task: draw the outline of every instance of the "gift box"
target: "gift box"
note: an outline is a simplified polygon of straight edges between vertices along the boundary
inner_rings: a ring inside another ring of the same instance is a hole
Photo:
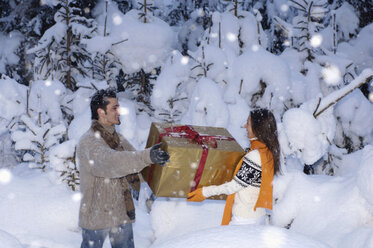
[[[187,197],[187,193],[204,186],[215,185],[220,185],[232,179],[234,170],[237,164],[244,154],[244,151],[225,128],[208,127],[185,125],[179,125],[163,123],[152,123],[149,134],[146,147],[150,147],[158,142],[162,142],[161,149],[166,151],[170,154],[170,159],[164,167],[160,165],[155,164],[145,168],[142,172],[143,176],[156,196],[165,197]],[[214,199],[222,199],[221,195],[220,197],[214,197]]]

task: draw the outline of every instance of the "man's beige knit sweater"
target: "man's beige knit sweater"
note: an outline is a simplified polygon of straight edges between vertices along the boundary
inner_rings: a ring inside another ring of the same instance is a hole
[[[118,151],[110,148],[101,136],[90,128],[81,138],[77,147],[77,153],[78,163],[80,167],[80,184],[82,195],[83,195],[80,207],[79,220],[80,227],[91,230],[95,230],[119,226],[119,225],[132,222],[127,215],[124,196],[124,192],[129,186],[124,177],[129,174],[132,174],[140,171],[151,163],[150,156],[150,149],[140,151],[136,151],[126,139],[119,134],[120,140],[124,151]],[[112,134],[115,130],[114,126],[104,126]]]

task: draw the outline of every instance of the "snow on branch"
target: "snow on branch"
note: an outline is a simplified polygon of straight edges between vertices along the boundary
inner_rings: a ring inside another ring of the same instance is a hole
[[[277,27],[283,32],[286,37],[290,38],[292,37],[294,33],[292,25],[283,20],[279,17],[278,16],[274,16],[273,19],[275,22]]]
[[[362,85],[371,81],[373,77],[373,70],[369,69],[365,69],[359,76],[348,85],[328,95],[322,99],[321,100],[313,114],[315,118],[316,118],[327,109],[336,103],[354,90]]]

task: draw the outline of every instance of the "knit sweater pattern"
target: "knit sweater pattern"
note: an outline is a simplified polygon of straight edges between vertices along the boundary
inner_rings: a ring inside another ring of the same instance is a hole
[[[220,185],[216,185],[203,187],[203,196],[208,197],[215,195],[224,194],[229,195],[235,193],[235,196],[232,211],[232,216],[236,216],[242,219],[258,218],[265,215],[266,213],[265,209],[261,208],[254,210],[255,205],[259,196],[261,175],[261,161],[259,153],[256,149],[246,154],[243,165],[234,178],[230,181],[224,184]]]

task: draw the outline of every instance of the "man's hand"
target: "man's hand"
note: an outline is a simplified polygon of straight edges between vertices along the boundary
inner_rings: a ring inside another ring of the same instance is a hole
[[[196,190],[189,193],[186,195],[188,196],[187,201],[190,201],[201,202],[207,198],[204,196],[203,195],[202,188],[200,188],[196,189]]]
[[[159,143],[151,147],[150,152],[150,158],[153,164],[159,164],[163,166],[164,166],[166,162],[168,162],[170,157],[168,153],[166,151],[160,150],[162,143]]]

